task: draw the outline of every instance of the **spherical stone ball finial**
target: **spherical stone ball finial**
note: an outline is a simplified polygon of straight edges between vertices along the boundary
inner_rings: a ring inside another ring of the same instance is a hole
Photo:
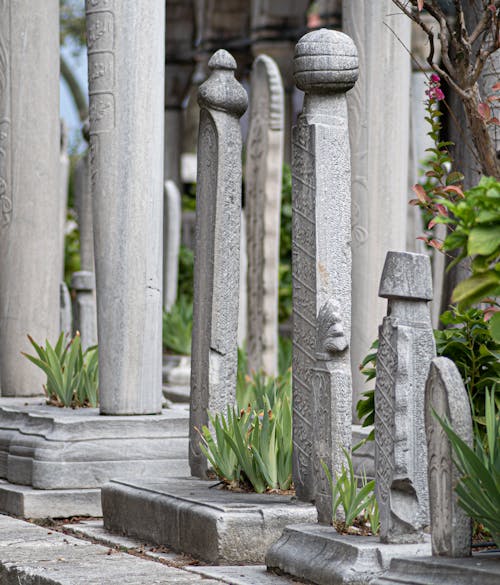
[[[234,58],[227,50],[223,49],[218,49],[212,56],[208,62],[208,67],[212,70],[228,70],[233,71],[237,69],[237,64]]]
[[[353,87],[358,77],[358,56],[357,49],[352,39],[347,35],[341,32],[327,29],[320,29],[306,34],[298,42],[295,49],[294,66],[294,76],[297,87],[307,93],[338,93],[345,92]]]
[[[248,97],[246,92],[242,85],[238,82],[234,76],[234,72],[237,67],[236,61],[228,51],[220,48],[209,60],[208,65],[212,72],[208,79],[199,87],[198,94],[198,102],[201,107],[222,111],[238,117],[241,117],[248,107]]]

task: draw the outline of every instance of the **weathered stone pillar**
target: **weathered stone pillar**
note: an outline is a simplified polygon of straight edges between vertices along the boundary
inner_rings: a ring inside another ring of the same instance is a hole
[[[334,471],[338,471],[344,459],[341,447],[349,450],[351,441],[351,406],[352,394],[349,350],[351,315],[351,238],[350,155],[346,99],[345,92],[354,86],[358,73],[357,50],[351,39],[343,33],[323,29],[304,35],[296,47],[294,65],[297,86],[305,92],[304,108],[293,131],[292,159],[293,245],[293,403],[294,481],[298,497],[307,501],[317,500],[320,519],[325,522],[331,520],[331,506],[327,512],[329,493],[326,478],[320,464],[320,458]]]
[[[379,329],[379,341],[375,395],[375,449],[376,495],[380,512],[380,540],[385,543],[409,543],[422,541],[422,530],[429,522],[427,474],[427,454],[424,417],[425,384],[431,361],[435,356],[435,345],[428,303],[432,298],[432,284],[430,260],[428,256],[420,254],[388,252],[380,283],[379,296],[388,299],[387,315]]]
[[[432,547],[433,555],[455,557],[470,556],[472,541],[472,521],[458,504],[458,497],[455,490],[460,475],[453,461],[454,454],[449,440],[441,425],[434,415],[435,413],[448,421],[456,434],[472,448],[473,444],[473,429],[469,397],[457,367],[451,360],[442,357],[432,359],[425,390],[425,419],[428,455],[428,477],[431,529]]]
[[[200,438],[197,430],[208,424],[208,413],[225,412],[227,405],[235,401],[237,354],[238,301],[240,261],[241,180],[242,176],[241,157],[242,142],[239,119],[246,109],[248,101],[245,89],[233,78],[237,63],[227,51],[219,50],[210,58],[209,65],[212,72],[209,78],[199,89],[200,118],[198,154],[195,267],[194,265],[194,298],[191,375],[190,418],[190,441],[189,460],[192,474],[197,477],[206,477],[207,462],[199,447]]]
[[[62,252],[60,229],[61,203],[59,180],[60,133],[59,110],[59,4],[57,0],[34,2],[27,0],[0,1],[0,387],[3,395],[16,396],[41,393],[45,375],[21,355],[21,350],[31,353],[32,348],[27,339],[29,333],[37,342],[56,341],[59,331]]]
[[[411,21],[400,14],[391,0],[342,0],[343,31],[352,37],[359,51],[360,78],[353,91],[348,94],[350,136],[352,153],[352,258],[353,264],[352,331],[353,415],[357,401],[364,390],[365,380],[359,370],[359,366],[377,335],[377,328],[384,314],[384,305],[377,297],[377,284],[388,250],[404,250],[406,243],[409,129],[410,57],[406,48],[410,46]]]
[[[164,192],[164,216],[163,225],[164,247],[163,251],[164,255],[163,260],[163,306],[168,312],[175,303],[177,299],[179,256],[181,233],[182,214],[181,207],[181,195],[176,183],[170,179],[165,181]]]
[[[157,413],[161,411],[161,308],[163,180],[163,129],[164,89],[165,2],[123,2],[108,0],[86,0],[90,107],[90,158],[91,166],[98,318],[100,409],[102,414],[136,414]]]
[[[249,133],[247,138],[245,196],[246,205],[248,269],[247,288],[248,292],[247,347],[249,369],[256,371],[263,369],[267,374],[276,376],[278,372],[278,302],[280,223],[283,156],[284,93],[280,74],[276,64],[269,56],[261,55],[254,61],[251,79],[251,100]]]

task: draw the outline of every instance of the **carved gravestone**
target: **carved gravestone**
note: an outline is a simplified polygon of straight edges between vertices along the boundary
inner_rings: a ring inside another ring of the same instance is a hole
[[[206,477],[207,462],[199,447],[200,438],[197,430],[208,423],[208,413],[224,412],[228,404],[235,402],[237,355],[238,302],[240,262],[240,232],[242,167],[241,160],[242,141],[239,120],[247,107],[248,99],[245,91],[234,77],[236,62],[226,50],[219,50],[210,58],[209,65],[212,72],[208,80],[199,87],[200,121],[199,127],[195,258],[190,410],[190,439],[189,460],[192,474],[197,477]]]
[[[261,55],[255,59],[252,70],[251,83],[250,125],[247,142],[245,194],[246,209],[248,269],[247,276],[248,304],[247,337],[248,366],[250,371],[263,369],[269,375],[278,375],[278,299],[281,189],[283,156],[283,125],[284,107],[283,86],[277,65],[269,56]]]
[[[294,64],[296,85],[305,92],[303,110],[293,131],[292,158],[293,206],[293,403],[294,481],[298,497],[306,501],[316,501],[320,522],[331,522],[331,494],[321,463],[322,459],[333,473],[340,471],[344,458],[342,447],[349,451],[351,442],[351,405],[352,395],[349,344],[351,317],[351,241],[350,154],[345,92],[353,87],[358,75],[356,47],[348,36],[336,31],[322,29],[304,35],[296,46]]]
[[[472,528],[471,520],[462,508],[458,507],[458,497],[454,490],[460,475],[453,461],[453,451],[448,438],[441,425],[434,415],[433,410],[441,418],[447,419],[455,432],[472,448],[473,442],[473,427],[468,395],[457,367],[450,359],[440,357],[432,360],[426,385],[425,400],[425,419],[428,455],[428,476],[430,511],[432,548],[433,555],[440,556],[459,557],[470,556]]]
[[[421,254],[388,252],[380,283],[379,296],[388,299],[387,315],[379,329],[379,348],[377,353],[375,400],[375,449],[376,495],[380,511],[380,539],[386,543],[409,543],[422,541],[422,530],[429,522],[427,476],[427,454],[424,419],[424,399],[425,383],[431,360],[435,357],[435,345],[428,304],[432,297],[431,267],[429,257]]]
[[[74,312],[75,330],[80,331],[81,344],[84,351],[88,348],[97,344],[97,330],[96,315],[95,292],[95,276],[93,272],[83,270],[73,273],[71,281],[71,287],[75,290],[76,296],[73,307]]]
[[[172,306],[176,302],[177,296],[179,255],[181,232],[181,195],[175,182],[171,180],[166,180],[164,188],[164,246],[163,269],[163,305],[165,310],[169,311]]]

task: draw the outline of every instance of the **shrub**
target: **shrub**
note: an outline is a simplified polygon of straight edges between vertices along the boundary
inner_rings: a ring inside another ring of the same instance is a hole
[[[24,353],[25,357],[38,367],[42,369],[47,376],[47,380],[44,389],[49,403],[59,406],[70,407],[80,407],[84,406],[97,407],[98,403],[98,355],[97,346],[90,347],[83,353],[79,333],[66,345],[64,341],[64,333],[61,333],[54,348],[47,340],[45,348],[37,344],[29,335],[28,338],[37,353],[37,357]]]
[[[187,300],[185,296],[180,296],[176,303],[172,306],[169,312],[163,311],[163,320],[162,337],[164,349],[168,350],[176,354],[185,355],[191,355],[191,349],[193,309],[192,303]]]

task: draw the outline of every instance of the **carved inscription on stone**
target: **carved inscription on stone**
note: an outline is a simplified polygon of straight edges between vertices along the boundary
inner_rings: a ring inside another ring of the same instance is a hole
[[[10,2],[7,0],[1,0],[0,3],[0,227],[5,228],[10,224],[13,210],[11,172],[11,123],[10,100],[10,58],[9,54],[10,36]]]

